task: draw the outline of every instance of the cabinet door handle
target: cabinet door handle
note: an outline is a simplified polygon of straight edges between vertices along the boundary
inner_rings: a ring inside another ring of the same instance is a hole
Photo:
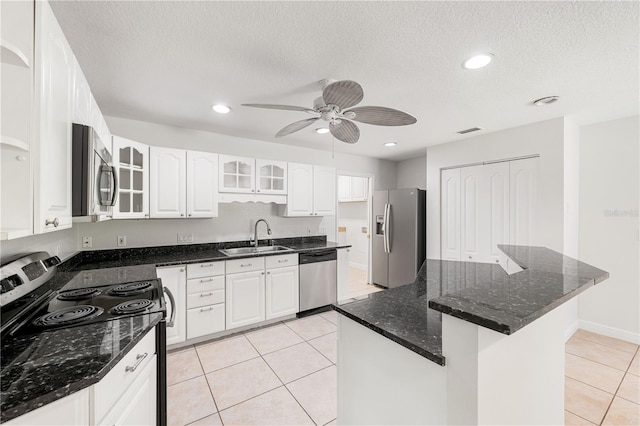
[[[185,270],[186,269],[182,268],[181,267],[180,272],[184,272]]]
[[[179,215],[182,217],[184,217],[184,214],[182,213]]]
[[[288,262],[288,259],[281,259],[283,260],[278,260],[278,263],[281,263]]]
[[[261,275],[265,275],[265,272],[262,272]]]
[[[270,270],[269,272],[268,270],[267,274],[271,274]]]
[[[202,293],[201,292],[200,297],[205,297],[212,296],[213,294],[213,292],[208,292],[210,293]]]
[[[212,311],[214,309],[213,306],[211,306],[207,308],[202,308],[201,307],[200,312]]]
[[[125,370],[127,372],[134,372],[145,358],[149,355],[145,352],[144,354],[138,354],[136,357],[136,361],[134,365],[132,366],[127,366]]]
[[[211,264],[200,264],[200,267],[212,267],[213,265],[213,263],[209,263]]]
[[[253,265],[251,264],[242,264],[239,266],[244,267],[249,267]]]
[[[201,279],[200,281],[201,283],[210,282],[214,281],[214,278],[210,278],[208,279]]]
[[[57,217],[52,220],[45,219],[45,226],[53,225],[54,227],[58,227],[59,225],[59,220]]]

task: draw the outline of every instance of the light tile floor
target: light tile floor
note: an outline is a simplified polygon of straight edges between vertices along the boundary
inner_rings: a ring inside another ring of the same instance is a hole
[[[363,270],[353,267],[349,267],[349,287],[348,298],[354,298],[383,290],[383,288],[371,284],[367,284],[367,272]]]
[[[311,316],[279,323],[268,327],[181,349],[168,354],[167,378],[168,384],[168,425],[326,425],[336,420],[336,360],[337,356],[336,339],[337,312],[330,311]]]
[[[579,329],[568,341],[565,346],[565,425],[640,425],[640,353],[638,345]]]
[[[170,425],[317,425],[336,424],[336,330],[337,314],[331,311],[304,318],[278,323],[265,328],[182,349],[168,354],[168,411]],[[637,345],[578,329],[565,346],[565,425],[640,425],[640,352]]]

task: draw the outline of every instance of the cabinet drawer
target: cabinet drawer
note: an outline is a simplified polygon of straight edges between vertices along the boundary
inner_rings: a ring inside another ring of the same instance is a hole
[[[156,351],[155,333],[155,329],[151,329],[143,339],[123,357],[107,375],[95,385],[95,419],[102,419],[117,401],[122,393],[133,383],[147,364],[155,359],[154,355]],[[135,371],[127,371],[127,367],[130,369],[135,366]]]
[[[225,261],[216,261],[214,262],[201,263],[195,264],[191,264],[187,265],[187,278],[189,279],[205,277],[221,275],[225,274]]]
[[[225,285],[225,276],[217,276],[215,277],[208,277],[195,279],[191,279],[187,280],[187,294],[192,294],[224,289]]]
[[[225,303],[219,304],[187,310],[187,338],[190,339],[225,330]]]
[[[270,256],[265,258],[266,264],[266,269],[268,269],[298,265],[298,254],[286,254],[288,255]]]
[[[195,308],[219,303],[223,303],[225,300],[225,296],[224,289],[216,290],[205,292],[187,295],[187,309]]]
[[[265,257],[258,257],[256,258],[251,258],[234,260],[230,260],[226,261],[226,270],[227,274],[256,271],[263,270],[265,265]]]

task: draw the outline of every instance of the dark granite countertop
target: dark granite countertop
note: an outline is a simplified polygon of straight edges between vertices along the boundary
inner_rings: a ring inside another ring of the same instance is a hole
[[[426,260],[413,283],[369,295],[366,299],[333,306],[336,311],[348,317],[423,356],[441,365],[445,365],[445,359],[442,354],[442,333],[441,314],[445,313],[505,334],[513,333],[592,286],[608,278],[608,273],[546,248],[540,247],[508,246],[498,247],[524,270],[509,275],[497,264],[434,260]]]
[[[150,314],[129,318],[44,332],[38,335],[8,337],[4,339],[0,359],[0,424],[96,383],[105,376],[130,349],[161,321],[162,314]],[[226,257],[218,249],[249,246],[248,241],[240,242],[189,245],[80,252],[60,265],[53,278],[34,292],[33,299],[52,291],[65,290],[130,282],[156,278],[156,266],[162,266],[236,259],[247,257],[294,253],[323,249],[345,248],[350,246],[326,241],[326,237],[302,237],[263,241],[261,243],[289,246],[293,251],[245,256]]]

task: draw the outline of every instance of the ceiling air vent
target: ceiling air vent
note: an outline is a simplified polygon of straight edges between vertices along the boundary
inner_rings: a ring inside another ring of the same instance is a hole
[[[471,128],[459,131],[457,133],[462,135],[481,130],[483,130],[482,128],[478,127],[473,127]]]

